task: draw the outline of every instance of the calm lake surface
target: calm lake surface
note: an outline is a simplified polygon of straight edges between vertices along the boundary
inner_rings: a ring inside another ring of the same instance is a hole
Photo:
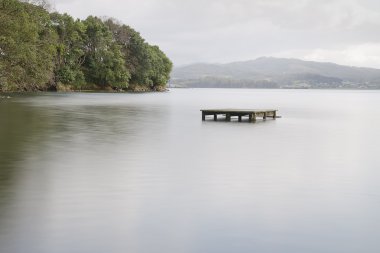
[[[0,100],[0,252],[9,253],[126,253],[176,252],[206,253],[241,252],[274,253],[379,252],[380,222],[380,91],[295,90],[174,89],[166,93],[132,94],[90,94],[82,93],[29,95]],[[232,122],[201,121],[201,108],[278,108],[281,119],[258,120],[255,124]]]

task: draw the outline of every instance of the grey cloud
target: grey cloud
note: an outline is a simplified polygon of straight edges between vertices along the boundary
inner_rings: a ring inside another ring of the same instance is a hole
[[[77,17],[84,18],[89,15],[112,16],[130,25],[140,32],[150,42],[159,45],[171,58],[178,65],[201,61],[212,62],[222,62],[249,59],[265,55],[287,55],[295,57],[306,58],[319,52],[334,52],[325,54],[330,56],[329,61],[341,62],[339,50],[345,50],[345,55],[350,48],[366,48],[364,53],[369,54],[368,47],[359,46],[370,43],[373,45],[380,44],[380,36],[378,32],[380,25],[380,2],[376,0],[228,0],[112,0],[107,1],[93,0],[55,0],[56,9],[62,12],[67,12]],[[352,65],[358,64],[367,65],[374,65],[373,55],[366,64],[362,55],[360,63],[353,60]],[[323,60],[323,55],[318,55],[317,60]],[[345,57],[345,61],[356,57]]]

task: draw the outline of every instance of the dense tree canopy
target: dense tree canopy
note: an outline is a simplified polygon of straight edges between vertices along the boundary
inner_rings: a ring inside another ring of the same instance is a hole
[[[91,16],[84,20],[75,19],[67,14],[50,13],[46,10],[48,6],[45,0],[26,1],[10,0],[0,0],[0,91],[21,91],[55,89],[62,86],[77,89],[96,86],[104,88],[125,89],[130,86],[141,86],[147,89],[156,89],[166,86],[172,67],[172,63],[158,47],[149,45],[138,33],[130,27],[119,23],[111,19],[104,20]]]
[[[170,73],[172,68],[172,63],[160,49],[156,46],[152,46],[145,42],[145,41],[140,35],[140,34],[128,26],[120,24],[110,18],[104,22],[112,32],[117,44],[119,45],[124,56],[125,65],[130,72],[131,77],[129,82],[132,84],[143,84],[148,85],[151,87],[159,86],[168,82]]]

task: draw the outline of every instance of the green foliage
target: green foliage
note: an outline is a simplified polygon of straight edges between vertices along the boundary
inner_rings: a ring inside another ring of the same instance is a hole
[[[56,45],[55,68],[54,72],[55,74],[55,83],[61,83],[73,85],[79,87],[85,83],[84,75],[81,69],[85,58],[85,25],[79,20],[75,20],[70,16],[66,14],[53,13],[50,15],[52,22],[52,24],[58,36],[58,39]]]
[[[156,46],[152,46],[145,42],[145,41],[140,35],[140,34],[128,26],[119,24],[110,19],[105,22],[113,34],[113,36],[121,48],[122,51],[125,56],[125,64],[130,72],[131,76],[130,83],[132,84],[145,85],[153,88],[157,86],[164,86],[168,82],[172,68],[172,63],[160,49]]]
[[[37,6],[26,4],[13,0],[0,0],[0,62],[2,67],[1,78],[2,83],[1,88],[4,90],[21,90],[44,89],[52,79],[52,75],[54,51],[55,35],[51,29],[49,15],[43,8]]]
[[[90,16],[83,22],[86,27],[86,46],[87,50],[86,55],[86,59],[84,65],[87,81],[91,83],[95,83],[104,86],[108,85],[120,88],[127,88],[130,75],[124,64],[123,55],[120,49],[120,46],[115,43],[112,34],[106,25],[98,18]]]
[[[103,87],[110,87],[124,90],[129,84],[144,85],[151,88],[166,85],[173,65],[163,52],[156,46],[152,46],[145,42],[138,32],[128,26],[119,24],[112,20],[103,21],[96,17],[91,16],[83,21],[74,19],[67,14],[50,13],[46,10],[48,3],[44,0],[23,1],[11,0],[0,0],[0,91],[15,90],[23,91],[34,90],[45,90],[51,87],[55,87],[59,84],[80,89],[91,84]]]
[[[149,64],[149,78],[154,86],[162,86],[166,84],[169,80],[170,78],[170,73],[172,69],[172,62],[166,56],[159,48],[158,46],[150,46],[148,47],[149,53],[149,58],[148,56]]]

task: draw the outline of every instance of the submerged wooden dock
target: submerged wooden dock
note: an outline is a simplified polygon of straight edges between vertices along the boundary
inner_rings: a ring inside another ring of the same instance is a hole
[[[269,109],[270,110],[254,109],[203,109],[201,110],[202,114],[202,120],[204,121],[206,120],[206,116],[213,116],[214,121],[218,121],[218,116],[222,116],[225,120],[226,121],[231,121],[232,116],[233,117],[237,117],[239,122],[241,122],[243,117],[248,117],[248,122],[255,122],[259,116],[263,119],[271,118],[275,119],[278,118],[277,114],[277,110]]]

